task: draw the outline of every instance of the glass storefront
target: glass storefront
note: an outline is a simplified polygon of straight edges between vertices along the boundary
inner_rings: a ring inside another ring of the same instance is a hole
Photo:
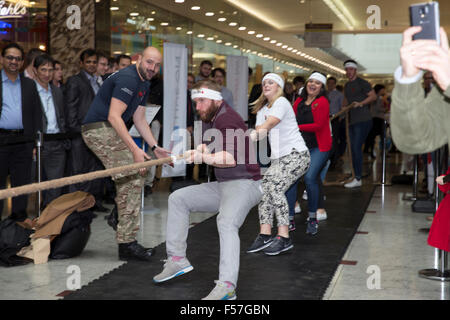
[[[197,74],[201,60],[210,60],[215,67],[226,68],[226,57],[230,55],[240,55],[247,56],[249,65],[254,70],[252,82],[260,80],[263,73],[268,72],[275,72],[284,74],[290,81],[297,75],[305,75],[312,71],[312,67],[306,64],[301,64],[288,57],[233,36],[161,9],[143,0],[111,0],[109,4],[111,42],[108,48],[100,48],[112,55],[126,54],[132,56],[133,60],[137,59],[137,54],[147,46],[151,45],[156,47],[162,51],[164,42],[183,44],[188,48],[189,56],[189,72]]]
[[[17,42],[27,51],[32,48],[39,48],[46,51],[48,45],[48,31],[47,8],[47,0],[28,1],[22,0],[2,0],[0,3],[0,46],[3,47],[8,43],[13,42]]]

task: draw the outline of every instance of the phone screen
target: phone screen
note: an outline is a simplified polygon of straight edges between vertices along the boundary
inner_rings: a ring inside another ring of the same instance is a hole
[[[439,12],[439,6],[438,2],[431,2],[427,3],[421,3],[412,5],[409,7],[410,11],[410,18],[411,26],[422,26],[422,31],[418,33],[413,36],[413,40],[422,39],[426,39],[435,40],[440,42],[440,36],[439,29],[440,25]]]

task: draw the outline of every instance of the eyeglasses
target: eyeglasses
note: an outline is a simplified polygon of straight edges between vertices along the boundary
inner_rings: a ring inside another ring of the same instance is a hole
[[[14,61],[14,60],[18,62],[22,61],[22,57],[10,56],[8,56],[4,57],[9,61]]]

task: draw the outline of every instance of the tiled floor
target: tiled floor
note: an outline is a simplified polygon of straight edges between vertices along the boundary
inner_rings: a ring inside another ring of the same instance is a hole
[[[426,244],[427,235],[417,230],[429,226],[430,222],[426,221],[426,214],[412,213],[411,203],[402,200],[404,193],[411,191],[410,187],[398,186],[378,187],[359,228],[364,233],[356,234],[342,260],[356,261],[355,265],[340,265],[323,299],[341,299],[450,299],[450,283],[443,283],[418,277],[418,270],[435,267],[435,250]],[[122,262],[118,261],[115,234],[103,218],[105,214],[99,214],[92,224],[92,234],[86,249],[80,257],[67,260],[52,260],[42,265],[29,265],[10,268],[0,268],[0,299],[61,299],[58,295],[72,289],[74,272],[70,267],[75,266],[80,272],[80,284],[83,286],[120,266]],[[167,187],[162,187],[146,198],[145,209],[151,212],[144,215],[144,224],[138,240],[147,247],[153,247],[165,241],[165,228],[167,213]],[[399,154],[390,156],[388,169],[391,174],[398,174]],[[215,214],[205,214],[197,213],[190,216],[192,224],[201,222]],[[380,165],[374,164],[372,178],[368,178],[365,182],[378,181]]]

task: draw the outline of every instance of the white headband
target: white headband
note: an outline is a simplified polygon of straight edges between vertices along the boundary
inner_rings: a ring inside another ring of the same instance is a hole
[[[192,99],[199,98],[205,98],[213,100],[223,100],[223,98],[220,92],[206,88],[202,88],[198,89],[193,89],[191,93],[191,97]]]
[[[316,80],[322,83],[324,84],[322,85],[326,85],[326,77],[323,75],[317,72],[314,72],[308,79],[308,81],[312,79]]]
[[[284,89],[284,80],[278,75],[274,73],[270,73],[263,77],[262,83],[264,83],[264,81],[269,79],[274,81],[275,82],[283,89]]]
[[[357,64],[356,64],[352,62],[348,62],[344,64],[344,68],[353,68],[357,69]]]

